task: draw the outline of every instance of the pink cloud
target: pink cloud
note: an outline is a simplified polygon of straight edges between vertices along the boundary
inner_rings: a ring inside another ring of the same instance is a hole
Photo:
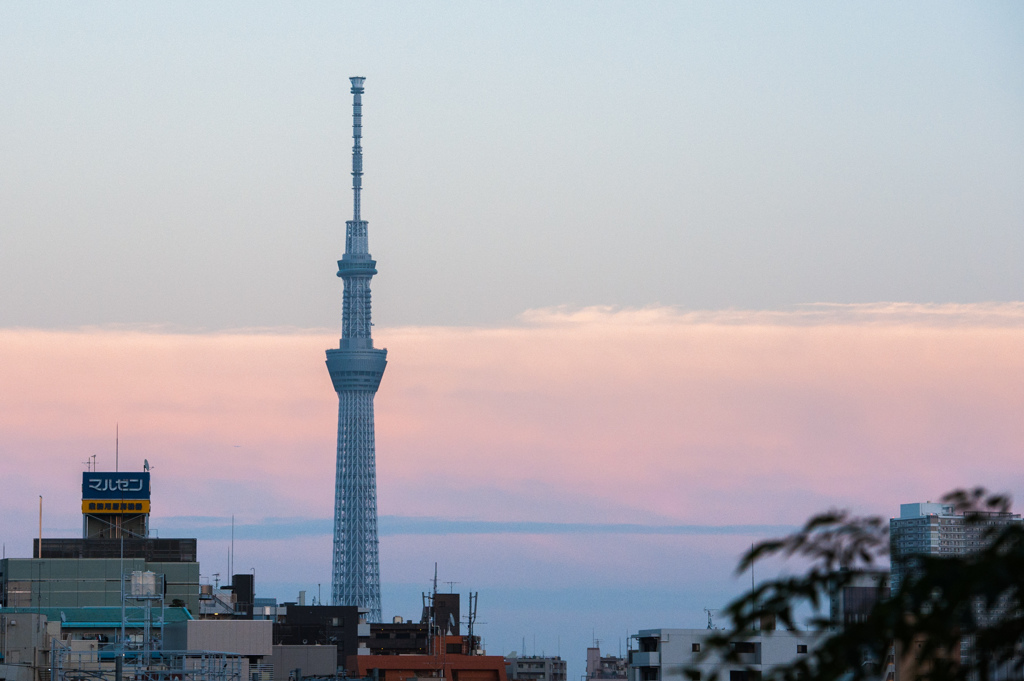
[[[874,512],[894,513],[899,503],[934,496],[951,487],[981,483],[1015,492],[1020,485],[1024,424],[1024,304],[967,306],[815,306],[780,312],[679,312],[668,308],[530,312],[519,326],[507,328],[399,328],[378,330],[378,344],[389,348],[389,366],[376,401],[380,509],[382,514],[587,522],[794,523],[826,505],[851,505]],[[75,527],[81,461],[95,452],[103,468],[112,468],[114,422],[120,422],[122,465],[137,469],[146,457],[154,466],[155,516],[208,515],[329,517],[332,509],[336,402],[323,362],[323,350],[337,342],[330,331],[191,334],[120,330],[0,330],[0,450],[5,466],[0,511],[27,515],[41,493],[61,527]]]

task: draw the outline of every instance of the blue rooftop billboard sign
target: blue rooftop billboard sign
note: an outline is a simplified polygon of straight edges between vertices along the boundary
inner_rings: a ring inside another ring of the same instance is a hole
[[[82,500],[124,500],[128,499],[137,500],[150,500],[150,472],[132,473],[103,473],[83,472]]]

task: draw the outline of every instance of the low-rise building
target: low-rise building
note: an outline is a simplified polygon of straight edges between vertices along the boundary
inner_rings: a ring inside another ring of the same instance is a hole
[[[509,655],[505,660],[506,675],[510,681],[567,681],[567,668],[566,661],[557,656],[553,657],[535,656],[523,656]]]
[[[587,681],[626,681],[628,674],[628,660],[622,657],[608,656],[601,656],[599,647],[589,647],[587,651],[586,676]]]
[[[640,631],[636,636],[638,649],[629,651],[628,681],[693,681],[685,672],[691,668],[699,674],[699,678],[708,678],[711,672],[722,665],[722,657],[712,654],[706,656],[706,638],[721,631],[703,629],[651,629]],[[723,668],[729,681],[753,681],[778,666],[790,663],[800,656],[807,654],[821,637],[821,633],[767,629],[736,636],[731,645],[740,657],[740,662],[732,668]]]

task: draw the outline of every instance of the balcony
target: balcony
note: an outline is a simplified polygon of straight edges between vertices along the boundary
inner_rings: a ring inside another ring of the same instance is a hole
[[[645,667],[660,666],[660,652],[644,652],[634,651],[632,654],[632,666]]]

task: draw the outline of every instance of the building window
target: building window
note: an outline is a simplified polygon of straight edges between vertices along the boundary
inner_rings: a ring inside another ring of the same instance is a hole
[[[745,653],[755,653],[756,651],[755,644],[752,642],[732,642],[731,644],[735,652],[740,654]]]
[[[761,672],[753,670],[730,670],[730,674],[729,681],[761,681]]]
[[[797,653],[800,654],[806,654],[807,652],[807,645],[803,644],[798,644],[797,647]]]
[[[700,651],[700,643],[692,643],[692,647],[691,648],[693,653],[699,653]]]

